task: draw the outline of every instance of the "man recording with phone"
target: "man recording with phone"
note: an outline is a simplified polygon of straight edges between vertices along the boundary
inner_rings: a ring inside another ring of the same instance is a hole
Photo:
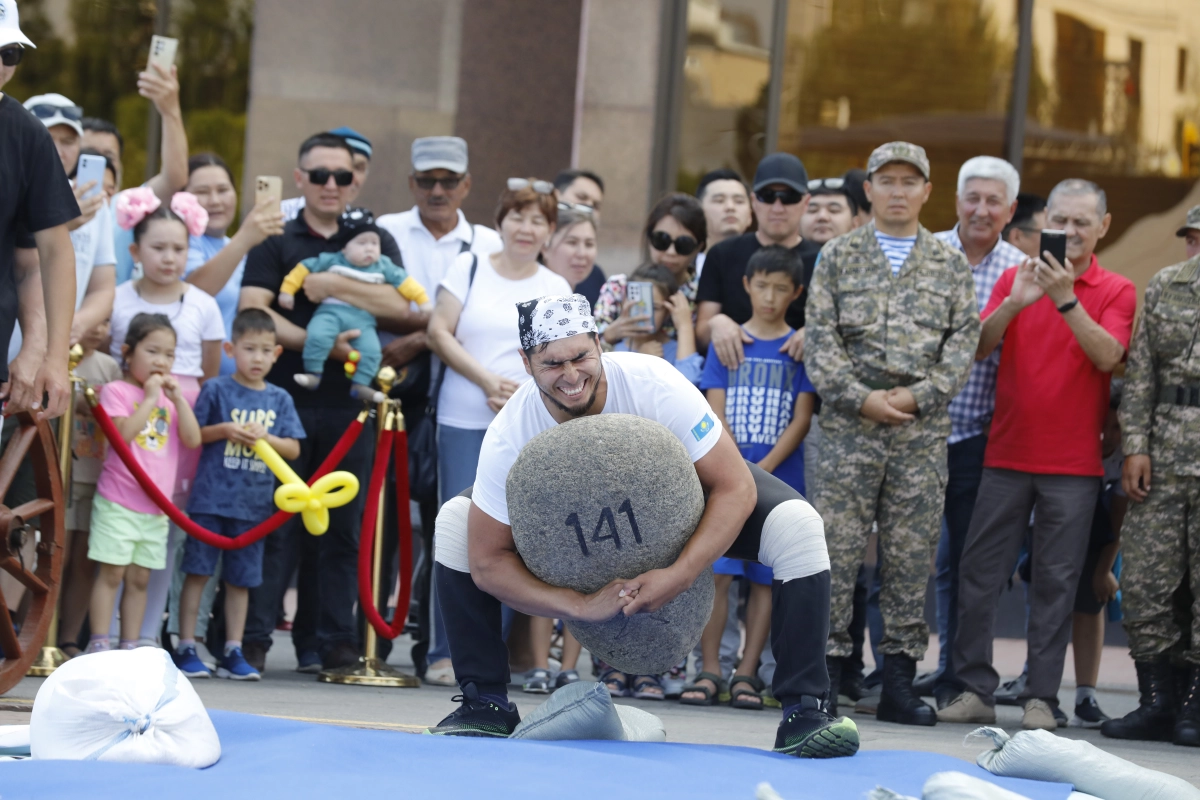
[[[985,309],[976,360],[986,359],[1004,341],[996,381],[994,416],[984,458],[984,470],[960,565],[957,636],[952,656],[958,684],[964,691],[938,714],[940,721],[992,724],[999,676],[990,662],[998,593],[1012,571],[1036,501],[1031,554],[1033,576],[1028,635],[1028,682],[1018,701],[1024,708],[1023,727],[1052,730],[1067,644],[1071,637],[1071,616],[1102,475],[1101,434],[1109,402],[1111,372],[1123,361],[1130,338],[1136,306],[1136,287],[1127,279],[1103,269],[1093,252],[1110,225],[1104,190],[1090,181],[1069,178],[1056,185],[1048,200],[1048,223],[1062,235],[1044,231],[1041,238],[1042,255],[1003,272]],[[1065,245],[1060,259],[1050,251],[1056,239]]]

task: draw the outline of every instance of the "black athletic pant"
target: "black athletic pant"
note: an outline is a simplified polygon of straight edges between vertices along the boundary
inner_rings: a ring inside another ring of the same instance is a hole
[[[772,595],[771,646],[777,663],[772,688],[774,697],[786,707],[800,703],[804,695],[826,700],[830,689],[825,659],[830,607],[830,572],[826,571],[785,582],[773,580]],[[441,612],[445,623],[455,674],[460,685],[474,684],[480,694],[506,694],[510,678],[508,649],[501,634],[501,601],[478,588],[469,574],[435,563],[435,577]],[[763,525],[772,510],[785,501],[804,498],[790,486],[753,464],[748,464],[755,480],[759,502],[725,556],[757,562]],[[461,496],[471,496],[468,488]]]

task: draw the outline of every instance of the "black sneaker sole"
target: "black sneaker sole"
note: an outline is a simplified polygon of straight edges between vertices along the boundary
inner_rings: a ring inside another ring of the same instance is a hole
[[[472,729],[459,728],[441,731],[434,729],[427,729],[422,732],[424,735],[469,737],[478,738],[509,738],[510,734]]]
[[[833,758],[854,756],[858,751],[860,744],[859,734],[855,723],[847,717],[843,717],[822,728],[816,730],[797,743],[783,748],[775,748],[774,752],[801,758]]]

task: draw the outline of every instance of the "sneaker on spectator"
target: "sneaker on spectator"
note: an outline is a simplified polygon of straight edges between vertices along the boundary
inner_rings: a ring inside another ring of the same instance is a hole
[[[315,651],[307,651],[302,651],[297,654],[297,666],[296,671],[305,674],[320,674],[322,667],[322,661],[320,655]]]
[[[211,671],[215,671],[217,667],[217,660],[207,648],[204,642],[197,640],[195,648],[196,653],[202,663]]]
[[[265,661],[269,646],[256,642],[243,642],[243,654],[247,662],[253,667],[261,673],[265,670]]]
[[[995,702],[1000,705],[1022,705],[1017,700],[1026,687],[1027,679],[1027,673],[1023,672],[1020,676],[1003,683],[994,694]]]
[[[548,694],[551,690],[551,674],[547,669],[535,668],[530,670],[526,673],[522,684],[522,688],[525,693],[542,694]]]
[[[686,685],[686,667],[677,664],[661,677],[661,683],[663,687],[664,695],[665,699],[677,699],[682,695],[684,686]]]
[[[261,674],[246,661],[241,647],[232,647],[221,659],[216,673],[216,677],[242,681],[257,681],[261,679]]]
[[[211,678],[212,674],[209,669],[198,656],[196,646],[185,646],[177,650],[174,657],[175,664],[186,677],[194,679],[201,678]]]
[[[978,694],[968,691],[964,691],[936,713],[939,722],[954,723],[991,725],[997,721],[994,707],[987,706]]]
[[[1024,713],[1021,726],[1026,730],[1042,730],[1053,731],[1058,728],[1058,721],[1053,713],[1053,709],[1050,704],[1040,698],[1031,698],[1024,704]]]
[[[1086,697],[1082,703],[1076,703],[1074,716],[1069,726],[1094,729],[1098,728],[1109,718],[1099,707],[1094,697]]]
[[[424,679],[424,683],[441,686],[458,686],[452,663],[450,659],[441,659],[428,666]]]
[[[1069,720],[1066,714],[1057,703],[1047,703],[1049,704],[1058,728],[1064,728],[1069,727]]]
[[[554,687],[558,689],[581,680],[580,676],[577,670],[565,670],[559,672],[555,680]]]

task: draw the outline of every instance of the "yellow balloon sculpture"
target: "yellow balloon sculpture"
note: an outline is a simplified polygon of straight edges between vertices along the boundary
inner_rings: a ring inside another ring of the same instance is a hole
[[[311,535],[320,535],[326,532],[329,526],[329,509],[342,506],[350,502],[358,493],[359,482],[355,475],[346,471],[334,471],[320,478],[310,487],[291,469],[283,458],[263,439],[258,439],[253,446],[256,452],[281,482],[274,495],[275,504],[282,510],[292,513],[300,513],[305,527]]]

